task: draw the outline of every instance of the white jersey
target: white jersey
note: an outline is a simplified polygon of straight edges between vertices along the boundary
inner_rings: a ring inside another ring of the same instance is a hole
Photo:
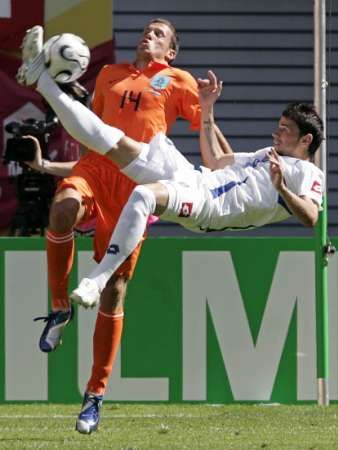
[[[202,167],[203,181],[212,195],[212,206],[206,230],[210,231],[229,228],[234,229],[246,229],[280,221],[290,217],[291,213],[283,199],[272,184],[269,171],[268,152],[272,149],[268,147],[252,153],[240,153],[234,154],[235,160],[234,164],[227,166],[223,169],[214,171]],[[290,157],[280,156],[284,172],[284,177],[286,185],[294,194],[309,197],[321,208],[324,179],[323,172],[310,162]]]
[[[227,230],[240,230],[258,227],[287,219],[292,215],[284,201],[271,182],[267,154],[271,147],[252,153],[236,153],[234,164],[215,171],[202,167],[200,171],[182,172],[182,176],[176,175],[174,180],[161,181],[167,185],[169,193],[169,202],[168,209],[162,217],[166,220],[174,221],[195,232],[203,232]],[[324,179],[323,172],[310,162],[290,157],[279,156],[283,165],[285,182],[288,188],[297,195],[309,197],[321,208]]]
[[[169,193],[169,201],[167,209],[161,217],[165,220],[174,221],[195,232],[216,231],[231,229],[238,230],[252,228],[287,219],[291,214],[282,198],[271,182],[267,154],[272,148],[268,147],[252,153],[234,153],[235,163],[222,169],[213,171],[204,167],[197,171],[176,148],[172,142],[162,133],[158,133],[149,144],[145,144],[141,154],[130,164],[122,170],[125,174],[140,184],[151,183],[158,181],[166,185]],[[279,156],[283,165],[285,182],[288,188],[297,195],[309,197],[321,208],[324,179],[323,172],[310,162],[290,157]]]

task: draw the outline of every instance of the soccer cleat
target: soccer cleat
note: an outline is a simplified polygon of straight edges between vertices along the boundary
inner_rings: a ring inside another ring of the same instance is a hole
[[[89,434],[97,430],[99,424],[100,418],[100,410],[102,405],[103,397],[95,394],[85,393],[81,411],[77,419],[76,424],[76,430],[83,434]]]
[[[43,320],[47,322],[39,340],[39,347],[42,352],[50,352],[55,350],[58,346],[62,344],[62,334],[63,330],[68,323],[72,320],[74,312],[73,306],[67,311],[61,311],[51,312],[48,316],[38,317],[34,319],[34,321]]]
[[[16,78],[19,84],[26,85],[33,85],[38,79],[45,68],[45,64],[43,48],[43,28],[37,25],[32,28],[27,30],[21,46],[22,50],[22,64],[17,73]]]
[[[95,281],[91,279],[87,278],[83,278],[80,283],[78,287],[70,293],[70,299],[74,302],[85,307],[86,308],[95,306],[99,303],[100,299],[100,292],[98,287]]]

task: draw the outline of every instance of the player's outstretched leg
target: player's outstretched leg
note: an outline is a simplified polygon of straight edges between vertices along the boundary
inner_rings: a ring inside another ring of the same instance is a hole
[[[103,122],[100,118],[81,103],[70,97],[64,92],[59,87],[46,70],[45,70],[38,79],[37,90],[46,100],[55,112],[64,127],[71,136],[85,146],[94,150],[99,153],[104,154],[110,150],[121,140],[124,135],[123,131],[117,128],[110,126]],[[117,165],[120,162],[116,161]]]
[[[136,187],[130,197],[127,203],[123,209],[108,246],[106,254],[100,263],[91,273],[87,278],[82,279],[78,287],[69,295],[72,301],[86,307],[91,306],[99,302],[100,295],[107,282],[111,276],[132,252],[141,240],[144,233],[149,215],[154,214],[157,202],[156,195],[156,189],[141,185]],[[161,191],[162,196],[166,196],[167,190],[164,195]],[[162,185],[161,190],[166,188]]]
[[[18,82],[23,85],[31,85],[36,82],[45,68],[45,63],[43,49],[43,28],[40,26],[35,26],[32,28],[27,30],[21,46],[22,50],[22,63],[17,73],[16,78]]]
[[[121,130],[109,126],[103,122],[93,113],[79,102],[70,97],[62,91],[56,83],[50,76],[46,69],[43,45],[43,28],[40,26],[36,26],[27,31],[22,43],[22,64],[16,76],[18,82],[23,85],[31,85],[37,82],[37,90],[42,94],[53,109],[64,127],[74,138],[87,147],[94,149],[100,153],[106,153],[125,135]]]

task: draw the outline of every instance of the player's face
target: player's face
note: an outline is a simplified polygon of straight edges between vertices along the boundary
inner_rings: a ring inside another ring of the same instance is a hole
[[[293,120],[282,116],[279,121],[277,129],[272,133],[273,141],[273,145],[275,149],[280,155],[289,156],[294,156],[301,142],[301,138],[298,126]]]
[[[176,52],[171,48],[172,32],[166,24],[154,22],[148,25],[143,32],[141,38],[137,47],[137,53],[149,59],[160,60],[169,60],[174,59]]]

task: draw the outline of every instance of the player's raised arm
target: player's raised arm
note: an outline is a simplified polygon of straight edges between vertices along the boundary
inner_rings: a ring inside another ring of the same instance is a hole
[[[311,199],[305,196],[300,196],[292,192],[286,185],[283,174],[283,168],[279,157],[277,153],[273,148],[268,155],[270,166],[270,176],[272,183],[287,205],[289,209],[298,220],[306,227],[314,227],[318,219],[318,205]]]
[[[201,109],[200,145],[202,159],[204,164],[211,169],[219,169],[234,163],[234,158],[233,153],[225,154],[220,145],[215,128],[213,107],[222,90],[222,81],[217,80],[216,76],[212,71],[208,71],[208,79],[198,79],[199,94]]]

